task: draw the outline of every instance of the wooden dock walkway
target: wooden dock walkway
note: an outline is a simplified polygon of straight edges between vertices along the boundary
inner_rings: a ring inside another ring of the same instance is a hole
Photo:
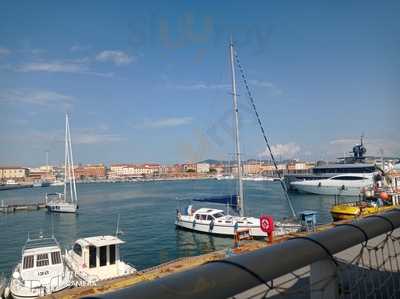
[[[44,202],[28,203],[14,204],[4,204],[4,202],[2,202],[0,206],[0,212],[5,213],[14,213],[20,211],[33,211],[45,208],[46,207],[46,203]]]

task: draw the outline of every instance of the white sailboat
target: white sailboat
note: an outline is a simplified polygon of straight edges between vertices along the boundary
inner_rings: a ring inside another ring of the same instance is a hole
[[[195,199],[195,201],[222,203],[232,207],[238,211],[239,215],[233,215],[225,214],[223,210],[211,208],[201,208],[195,211],[190,204],[185,212],[178,209],[175,223],[176,227],[188,230],[216,235],[234,236],[238,230],[244,229],[249,230],[249,234],[253,237],[266,237],[267,233],[262,231],[260,227],[260,219],[255,217],[245,217],[243,188],[242,169],[240,146],[239,123],[239,116],[237,100],[234,55],[233,43],[231,41],[230,46],[230,59],[232,79],[232,86],[233,104],[235,119],[235,152],[238,171],[237,179],[238,183],[238,194],[231,196],[207,198],[205,199]],[[298,231],[302,226],[297,223],[274,222],[275,229],[273,233],[276,236]]]
[[[75,178],[71,139],[70,131],[68,114],[66,114],[65,131],[65,151],[64,174],[64,193],[56,193],[54,197],[50,198],[49,195],[51,194],[46,194],[46,206],[49,212],[64,213],[76,213],[78,206],[78,201]],[[69,200],[68,197],[68,192],[69,194]]]

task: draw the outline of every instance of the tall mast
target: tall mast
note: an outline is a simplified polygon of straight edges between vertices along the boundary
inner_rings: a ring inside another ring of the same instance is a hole
[[[68,114],[66,114],[65,127],[65,153],[64,170],[64,201],[66,198],[67,180],[67,166],[68,152],[67,154],[68,148],[67,139],[68,135],[67,131],[68,125]]]
[[[239,209],[240,216],[244,216],[244,205],[243,201],[244,199],[243,192],[242,171],[240,147],[239,128],[239,116],[237,100],[235,71],[233,42],[231,38],[230,47],[230,60],[231,64],[232,86],[232,91],[233,101],[235,120],[235,133],[236,153],[236,157],[238,169],[238,181],[239,191],[238,198]]]

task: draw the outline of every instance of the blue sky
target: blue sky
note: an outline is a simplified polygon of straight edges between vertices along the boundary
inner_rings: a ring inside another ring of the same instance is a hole
[[[376,155],[382,147],[386,155],[400,155],[399,127],[400,31],[400,1],[255,1],[250,4],[244,1],[155,1],[151,2],[115,1],[70,1],[62,3],[51,1],[2,1],[0,7],[0,164],[38,165],[44,162],[46,149],[53,164],[63,160],[64,113],[69,111],[75,160],[82,163],[142,162],[147,161],[167,163],[208,158],[227,158],[233,152],[232,131],[232,111],[228,57],[228,36],[233,35],[241,61],[245,68],[260,113],[277,157],[308,159],[332,159],[349,150],[364,132],[369,154]],[[266,149],[244,92],[243,84],[239,81],[242,146],[245,158],[259,157]]]

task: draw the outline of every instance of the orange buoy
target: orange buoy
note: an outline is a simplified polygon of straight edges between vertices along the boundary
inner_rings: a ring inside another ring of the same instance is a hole
[[[390,198],[388,193],[386,192],[380,192],[380,195],[379,195],[382,200],[389,200],[389,198]]]

